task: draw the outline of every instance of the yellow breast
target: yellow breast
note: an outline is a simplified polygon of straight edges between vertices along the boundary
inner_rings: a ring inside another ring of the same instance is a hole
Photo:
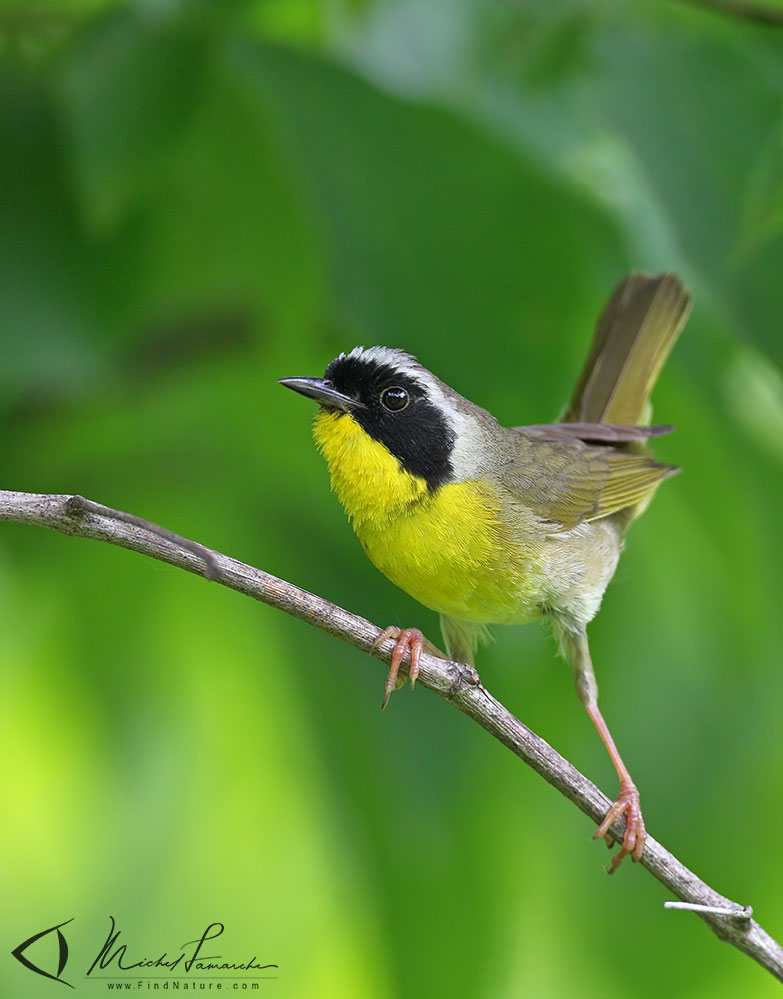
[[[519,621],[521,606],[538,591],[539,579],[534,565],[536,552],[521,549],[504,525],[498,494],[489,484],[476,481],[447,484],[431,493],[424,480],[407,472],[385,446],[368,435],[351,416],[323,409],[316,418],[314,436],[329,465],[332,487],[337,493],[369,558],[389,579],[427,607],[460,619],[483,622]]]

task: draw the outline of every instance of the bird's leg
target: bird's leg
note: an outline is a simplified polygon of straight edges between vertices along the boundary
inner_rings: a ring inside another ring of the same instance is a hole
[[[643,854],[646,835],[638,791],[617,749],[611,734],[603,718],[596,702],[585,705],[608,751],[619,777],[620,789],[618,796],[600,825],[594,834],[595,838],[604,837],[609,846],[614,838],[608,829],[620,815],[626,814],[626,830],[620,851],[611,859],[609,873],[613,873],[629,853],[635,863]]]
[[[446,655],[428,641],[418,628],[402,629],[396,626],[389,626],[379,633],[373,644],[373,648],[379,648],[389,637],[396,640],[392,655],[390,667],[385,686],[385,694],[382,704],[382,710],[386,708],[392,692],[404,685],[404,677],[399,676],[399,668],[406,654],[410,653],[409,675],[412,690],[419,674],[421,653],[425,650],[429,653],[445,659]]]
[[[608,727],[598,707],[598,691],[585,631],[565,633],[565,629],[559,629],[562,644],[573,670],[576,687],[580,699],[595,725],[615,767],[620,781],[620,788],[618,796],[594,834],[594,838],[603,837],[610,847],[615,839],[609,828],[621,815],[626,814],[626,828],[620,851],[611,859],[609,874],[617,870],[624,857],[630,854],[634,861],[638,861],[643,854],[646,832],[641,810],[639,793],[621,757]]]

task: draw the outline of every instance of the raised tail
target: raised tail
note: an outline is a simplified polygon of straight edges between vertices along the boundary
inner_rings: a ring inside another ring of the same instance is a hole
[[[604,423],[632,426],[650,423],[650,396],[662,368],[687,318],[692,298],[677,276],[670,272],[655,277],[632,272],[618,284],[599,319],[591,351],[567,409],[561,418],[562,422]]]

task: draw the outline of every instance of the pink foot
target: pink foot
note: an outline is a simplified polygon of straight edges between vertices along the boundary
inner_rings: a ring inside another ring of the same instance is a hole
[[[391,663],[385,686],[385,694],[382,706],[382,710],[386,708],[392,691],[402,684],[403,680],[398,683],[399,668],[407,653],[410,652],[410,662],[409,675],[412,690],[419,673],[421,654],[423,650],[425,640],[422,632],[418,629],[401,629],[395,626],[389,626],[381,632],[373,643],[373,647],[380,647],[389,637],[397,640],[392,653]]]
[[[620,851],[611,859],[608,873],[614,873],[626,855],[631,855],[634,862],[638,861],[643,854],[646,837],[646,832],[641,810],[639,795],[635,785],[630,782],[621,782],[620,793],[594,834],[594,838],[603,837],[610,847],[615,839],[608,830],[615,820],[624,814],[626,815],[626,829]]]

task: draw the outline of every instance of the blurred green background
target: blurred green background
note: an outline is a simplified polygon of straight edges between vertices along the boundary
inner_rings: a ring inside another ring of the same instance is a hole
[[[17,1],[0,6],[0,396],[2,488],[83,495],[153,520],[306,587],[381,624],[419,625],[437,641],[437,619],[376,573],[350,531],[310,438],[311,405],[275,385],[278,376],[320,373],[334,355],[359,343],[401,346],[507,424],[555,419],[577,376],[598,311],[617,279],[629,269],[678,269],[695,294],[695,311],[655,393],[656,419],[679,427],[655,452],[685,471],[665,486],[637,527],[591,634],[605,714],[641,790],[649,831],[716,888],[754,910],[771,934],[783,937],[783,816],[779,628],[782,240],[780,102],[783,33],[684,3],[292,0]],[[630,864],[609,880],[590,822],[476,726],[424,690],[399,693],[381,716],[382,666],[330,637],[220,587],[119,549],[7,523],[0,528],[0,899],[0,990],[5,997],[47,997],[60,987],[30,974],[8,954],[25,937],[72,916],[66,977],[86,993],[104,987],[78,979],[116,917],[134,959],[176,949],[215,920],[225,922],[222,954],[280,964],[266,993],[289,997],[777,996],[772,978],[685,913],[663,912],[664,888]],[[613,796],[616,778],[549,637],[535,625],[501,631],[478,663],[484,682],[519,716]]]

